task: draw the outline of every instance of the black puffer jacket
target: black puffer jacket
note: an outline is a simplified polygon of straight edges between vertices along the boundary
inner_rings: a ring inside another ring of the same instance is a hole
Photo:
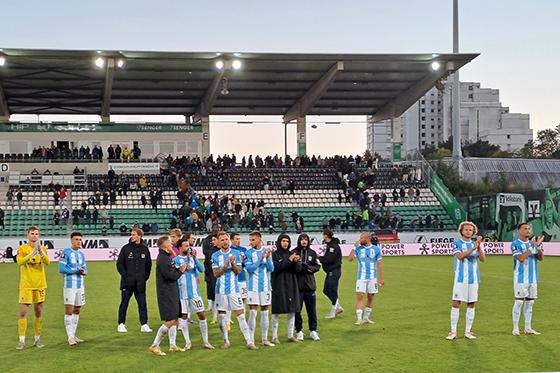
[[[329,273],[341,268],[342,264],[342,256],[339,238],[333,237],[329,243],[326,243],[325,252],[323,256],[319,258],[323,268],[326,273]]]
[[[116,265],[118,271],[121,276],[120,289],[135,289],[141,292],[146,291],[146,283],[150,276],[152,264],[149,248],[141,241],[139,244],[131,242],[123,246],[119,254]]]
[[[297,253],[300,257],[301,269],[298,273],[298,283],[300,292],[312,292],[316,290],[316,283],[314,274],[320,270],[320,265],[315,251],[310,248],[310,240],[308,234],[301,234],[298,238],[297,247],[292,251]],[[307,244],[304,248],[301,243],[303,238],[307,238]]]

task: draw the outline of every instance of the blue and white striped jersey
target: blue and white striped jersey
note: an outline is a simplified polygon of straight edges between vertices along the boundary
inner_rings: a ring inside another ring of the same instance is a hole
[[[247,290],[252,291],[259,292],[272,291],[270,277],[270,273],[274,271],[274,266],[271,255],[265,260],[262,259],[262,256],[265,251],[264,247],[259,250],[252,248],[248,250],[247,249],[245,265],[249,274],[249,278]]]
[[[200,293],[198,283],[198,274],[204,272],[204,268],[202,264],[196,259],[191,256],[177,256],[172,260],[177,268],[181,267],[185,262],[191,268],[184,272],[181,277],[177,280],[179,289],[179,295],[180,299],[193,299],[197,297],[200,297]]]
[[[473,251],[469,256],[459,260],[456,254],[459,253],[466,252],[475,246],[475,240],[465,241],[462,239],[458,239],[453,242],[454,268],[454,282],[457,283],[473,284],[480,283],[480,275],[478,263],[478,250]]]
[[[242,268],[242,270],[238,276],[238,282],[246,282],[247,280],[247,272],[245,267],[245,263],[247,249],[246,248],[242,246],[236,247],[232,245],[230,248],[239,251],[240,255],[241,262],[243,263]]]
[[[216,294],[223,294],[227,295],[239,293],[239,289],[237,276],[233,270],[232,266],[229,264],[224,274],[216,279],[216,286],[215,290]],[[212,269],[219,269],[223,267],[230,256],[235,256],[235,265],[241,266],[241,261],[239,251],[230,248],[226,253],[220,250],[216,252],[212,255]]]
[[[357,280],[368,280],[377,279],[377,261],[382,260],[381,250],[378,246],[372,245],[366,247],[360,244],[355,250],[355,255],[358,261],[358,269]]]
[[[87,267],[84,254],[80,249],[76,250],[69,248],[63,250],[63,254],[59,260],[59,271],[63,276],[63,287],[71,289],[80,289],[84,288],[84,283],[83,276],[78,273],[79,269],[84,269],[85,273],[87,273]]]
[[[532,247],[530,241],[525,242],[518,239],[512,242],[511,247],[514,265],[513,270],[514,279],[514,284],[534,284],[538,283],[538,276],[539,278],[538,267],[537,250]],[[523,262],[519,261],[515,256],[524,253],[528,250],[531,250],[531,255]]]

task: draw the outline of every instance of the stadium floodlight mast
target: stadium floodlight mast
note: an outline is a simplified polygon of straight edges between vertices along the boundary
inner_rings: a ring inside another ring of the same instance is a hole
[[[437,71],[441,68],[441,64],[437,61],[433,61],[431,64],[431,69],[435,72]]]
[[[121,60],[120,58],[117,62],[117,67],[121,69],[124,68],[125,64],[125,60],[121,58]]]
[[[224,67],[225,66],[223,61],[221,60],[217,60],[215,63],[215,65],[218,70],[222,70]]]

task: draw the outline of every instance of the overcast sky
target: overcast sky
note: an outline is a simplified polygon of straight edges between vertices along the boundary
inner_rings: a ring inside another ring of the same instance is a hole
[[[450,52],[452,48],[452,0],[414,0],[292,1],[257,1],[111,0],[84,1],[66,0],[51,1],[37,0],[20,1],[4,0],[2,4],[2,21],[0,25],[0,48],[32,48],[185,51],[352,53],[415,53]],[[479,57],[461,70],[461,81],[480,81],[483,87],[500,89],[501,102],[513,112],[530,113],[532,128],[536,130],[555,126],[560,123],[559,87],[560,35],[560,0],[460,0],[460,52],[481,52]],[[279,118],[259,118],[256,125],[241,127],[233,119],[213,118],[222,121],[211,126],[211,150],[217,153],[284,153],[283,128]],[[325,126],[322,122],[326,119],[308,118],[309,122],[317,122],[318,128],[308,132],[308,153],[327,154],[350,154],[364,151],[366,146],[365,117],[348,118],[343,126]],[[291,127],[289,140],[290,152],[295,152],[295,126]]]

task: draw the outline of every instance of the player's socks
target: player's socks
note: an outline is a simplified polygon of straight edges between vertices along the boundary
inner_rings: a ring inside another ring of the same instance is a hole
[[[181,330],[185,340],[185,345],[187,345],[191,343],[190,338],[187,319],[184,319],[180,318],[179,321],[179,327]]]
[[[165,335],[168,331],[168,328],[163,324],[162,324],[159,329],[153,342],[152,345],[153,346],[159,347]]]
[[[213,302],[212,300],[208,300],[208,309],[207,307],[206,311],[210,311],[213,310]]]
[[[232,315],[231,311],[226,311],[226,315],[228,324],[231,324],[232,320],[231,317],[231,313]]]
[[[278,331],[279,319],[279,315],[277,314],[272,314],[272,338],[273,340],[277,340],[278,338]]]
[[[223,339],[225,344],[229,344],[229,340],[227,324],[227,319],[225,314],[218,313],[219,322],[219,326],[222,333]]]
[[[208,343],[208,323],[206,319],[204,320],[200,320],[199,322],[199,326],[202,337],[203,343]]]
[[[73,315],[66,315],[65,313],[64,318],[64,322],[67,335],[68,339],[74,338],[75,334],[74,335],[73,320]]]
[[[41,336],[42,332],[42,317],[35,317],[34,322],[34,332],[36,337],[39,336]]]
[[[466,313],[466,321],[465,334],[470,333],[471,331],[475,316],[475,308],[467,308]]]
[[[73,336],[76,337],[78,324],[79,320],[79,314],[73,314],[72,317],[73,324],[72,322],[73,330]]]
[[[534,301],[535,300],[527,300],[525,301],[524,302],[524,312],[525,326],[525,330],[532,330],[531,321],[532,323],[532,312]]]
[[[249,315],[248,325],[250,330],[251,335],[253,335],[254,337],[254,333],[256,326],[256,320],[258,312],[256,309],[251,309]]]
[[[357,319],[357,323],[360,323],[362,321],[363,311],[362,309],[357,309],[356,312]]]
[[[288,313],[287,318],[287,331],[288,337],[289,339],[294,337],[295,323],[295,313]]]
[[[269,315],[268,311],[261,311],[261,317],[260,321],[262,337],[263,340],[268,340],[269,319]]]
[[[237,316],[237,318],[239,325],[241,331],[244,337],[247,344],[253,343],[253,338],[251,337],[251,333],[247,324],[246,319],[244,314],[240,314],[242,315]]]
[[[519,328],[519,322],[521,314],[521,310],[523,305],[523,300],[519,300],[515,299],[512,311],[513,326],[513,330],[518,332]]]
[[[173,325],[172,327],[168,329],[168,337],[170,346],[176,346],[176,341],[177,329],[176,325]]]
[[[369,319],[372,312],[372,308],[366,307],[365,306],[364,319],[367,320]]]
[[[212,304],[212,312],[213,320],[218,320],[219,322],[218,311],[216,305],[216,304],[214,301]]]
[[[461,309],[452,307],[451,309],[450,316],[451,331],[452,333],[456,333],[457,329],[457,325],[459,320],[460,310]]]
[[[27,319],[25,318],[22,318],[18,319],[18,332],[20,339],[20,341],[25,342],[25,337],[27,329]],[[22,339],[23,336],[23,341]]]

